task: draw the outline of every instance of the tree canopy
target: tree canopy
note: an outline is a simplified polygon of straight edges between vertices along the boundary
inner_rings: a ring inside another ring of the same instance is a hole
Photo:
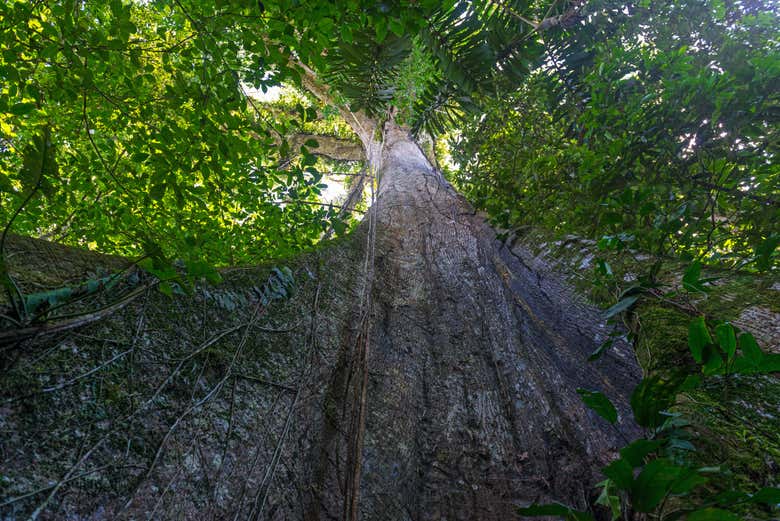
[[[453,137],[454,181],[501,226],[534,224],[603,239],[611,246],[725,259],[767,270],[774,262],[777,233],[777,10],[772,2],[463,2],[274,2],[157,0],[138,2],[9,2],[0,9],[2,25],[2,154],[0,158],[3,219],[11,231],[83,245],[106,252],[233,264],[290,254],[312,245],[338,218],[331,208],[314,204],[323,191],[322,172],[340,168],[316,160],[316,140],[295,141],[293,135],[318,130],[349,137],[349,128],[339,122],[337,105],[381,119],[395,105],[399,121],[439,139]],[[331,107],[306,97],[282,110],[252,97],[282,84],[300,85],[305,63],[333,93]]]

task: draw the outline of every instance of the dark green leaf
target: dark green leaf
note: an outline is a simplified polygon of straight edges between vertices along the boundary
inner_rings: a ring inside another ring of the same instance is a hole
[[[36,107],[35,103],[30,103],[24,102],[22,103],[16,103],[11,107],[10,112],[15,115],[20,116],[28,114],[33,111]]]
[[[682,495],[687,494],[696,488],[708,482],[708,478],[700,475],[693,469],[686,469],[681,471],[681,473],[677,480],[674,482],[671,488],[671,493],[678,495]]]
[[[696,362],[703,363],[704,359],[703,357],[705,347],[713,343],[703,316],[700,316],[693,319],[689,325],[689,331],[688,342],[690,350]]]
[[[632,295],[624,298],[605,311],[605,318],[609,318],[623,312],[627,310],[638,300],[639,296],[637,295]]]
[[[622,490],[630,490],[633,482],[633,469],[631,464],[622,458],[614,461],[602,469],[602,473],[614,482],[617,487]]]
[[[727,322],[725,322],[718,325],[715,330],[718,343],[721,348],[727,355],[728,360],[732,360],[736,351],[736,338],[733,326]]]
[[[746,360],[752,365],[758,367],[761,363],[764,355],[751,333],[746,332],[739,335],[739,346]]]
[[[705,348],[703,355],[704,363],[702,369],[705,375],[711,375],[717,373],[723,365],[723,358],[714,345],[710,345]]]
[[[596,391],[592,391],[580,388],[578,388],[577,393],[581,396],[584,403],[601,417],[614,424],[617,420],[618,415],[617,411],[611,402],[603,393]]]
[[[741,519],[739,516],[726,510],[711,507],[691,512],[687,517],[687,521],[740,521]]]
[[[173,297],[173,288],[172,284],[168,281],[163,281],[158,284],[158,290],[165,295],[169,297]]]
[[[780,488],[772,487],[767,487],[761,489],[750,497],[750,501],[754,503],[764,503],[771,506],[778,507],[780,506]]]
[[[632,504],[635,510],[639,512],[650,512],[660,503],[670,490],[673,484],[678,478],[683,468],[666,459],[656,459],[647,464],[636,479],[632,488],[631,494]]]
[[[684,288],[689,291],[704,292],[705,288],[700,280],[701,272],[701,264],[699,261],[695,261],[689,266],[685,272],[682,280]]]
[[[652,440],[640,439],[633,442],[620,450],[621,458],[625,460],[634,467],[638,467],[644,465],[644,458],[661,447],[662,442],[658,440]]]
[[[661,425],[665,420],[662,412],[666,410],[673,404],[678,387],[670,382],[663,381],[658,376],[643,379],[637,386],[633,392],[631,398],[631,405],[636,422],[640,425],[649,428],[655,428]]]

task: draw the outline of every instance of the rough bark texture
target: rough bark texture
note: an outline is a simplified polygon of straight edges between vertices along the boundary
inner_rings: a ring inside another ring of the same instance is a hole
[[[528,266],[522,253],[503,248],[490,228],[430,165],[418,147],[399,128],[390,128],[385,135],[380,187],[371,218],[377,220],[366,399],[365,442],[361,456],[360,510],[362,519],[508,519],[516,516],[514,505],[553,499],[582,505],[598,477],[597,469],[614,455],[614,450],[638,432],[628,421],[627,395],[640,377],[631,349],[623,344],[594,365],[585,360],[606,335],[599,314],[558,281]],[[578,387],[601,390],[614,400],[622,416],[616,428],[586,409],[576,391]],[[340,518],[341,505],[334,486],[324,498],[330,515]],[[321,460],[328,461],[339,452],[331,434],[323,435],[329,442],[321,444]],[[347,407],[358,408],[360,393],[346,391]],[[341,473],[336,468],[323,472],[326,487],[331,476]]]
[[[260,307],[255,289],[268,274],[260,270],[227,272],[225,284],[173,300],[151,293],[108,321],[15,346],[18,358],[4,377],[0,426],[9,434],[2,442],[5,499],[26,498],[0,506],[5,519],[22,519],[41,506],[41,519],[235,519],[492,520],[517,518],[514,506],[552,499],[583,507],[602,466],[638,431],[630,421],[627,397],[640,375],[630,347],[621,343],[592,365],[585,359],[607,335],[601,314],[521,247],[505,248],[480,216],[453,190],[400,128],[387,128],[382,148],[371,153],[381,168],[377,200],[359,229],[350,237],[297,261],[298,294],[287,302]],[[604,391],[618,407],[621,419],[614,427],[583,406],[577,387]]]

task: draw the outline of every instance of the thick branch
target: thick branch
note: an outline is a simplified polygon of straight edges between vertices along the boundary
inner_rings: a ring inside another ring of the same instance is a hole
[[[342,117],[358,136],[366,150],[370,150],[377,124],[374,120],[370,118],[362,111],[353,112],[343,106],[336,103],[329,87],[321,83],[312,69],[298,60],[291,59],[290,64],[302,70],[301,79],[303,86],[323,103],[333,105],[337,107]]]
[[[308,140],[313,139],[317,141],[318,147],[309,149],[312,154],[323,156],[336,161],[360,161],[365,159],[362,146],[358,143],[345,139],[333,136],[308,134],[295,134],[288,139],[292,150],[296,151]]]
[[[542,32],[551,28],[563,25],[569,20],[576,15],[586,2],[579,0],[572,3],[568,9],[560,15],[552,16],[548,16],[550,11],[554,8],[557,2],[553,2],[546,16],[540,21],[536,21],[528,18],[515,11],[509,6],[504,3],[497,4],[507,12],[524,23],[531,26],[534,32]]]

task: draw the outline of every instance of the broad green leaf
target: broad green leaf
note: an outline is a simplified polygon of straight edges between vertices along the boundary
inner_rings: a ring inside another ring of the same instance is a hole
[[[685,469],[674,483],[671,488],[671,492],[676,495],[683,495],[687,494],[696,488],[708,482],[708,478],[700,475],[693,469]]]
[[[16,103],[11,107],[10,112],[15,115],[20,116],[28,114],[35,110],[36,106],[35,103],[22,102],[24,103]]]
[[[780,507],[780,488],[774,487],[766,487],[761,489],[750,497],[750,502],[759,503],[764,503],[771,506]]]
[[[397,36],[402,37],[404,34],[404,29],[403,25],[400,20],[394,18],[389,20],[389,27],[392,32]]]
[[[674,402],[677,390],[677,386],[669,382],[662,380],[658,376],[643,379],[634,390],[631,396],[631,406],[634,413],[634,418],[639,425],[649,428],[655,428],[664,423],[665,419],[661,413],[669,408]]]
[[[389,27],[388,26],[387,21],[388,20],[384,19],[377,22],[375,27],[376,41],[381,44],[385,39],[387,35]]]
[[[700,375],[687,375],[683,381],[678,388],[678,392],[688,392],[693,390],[699,387],[702,383],[702,379]]]
[[[639,439],[624,447],[620,451],[621,458],[634,467],[638,467],[644,464],[644,458],[661,447],[662,443],[660,440],[653,440]]]
[[[683,468],[666,459],[657,459],[649,462],[642,470],[634,482],[631,492],[632,507],[639,512],[651,512],[663,499],[669,492],[673,484],[679,477]]]
[[[703,316],[698,316],[691,321],[689,325],[689,331],[688,342],[690,350],[695,360],[700,364],[704,361],[703,356],[705,347],[713,343]]]
[[[740,521],[741,519],[738,515],[723,509],[711,507],[691,512],[687,517],[687,521]]]
[[[615,521],[620,518],[622,511],[621,498],[617,495],[612,493],[612,484],[610,480],[607,480],[597,485],[603,487],[600,494],[596,501],[597,504],[609,507],[611,512],[611,520]]]
[[[596,391],[592,391],[580,388],[578,388],[577,392],[581,397],[584,403],[601,417],[614,424],[617,420],[618,415],[617,411],[612,403],[603,393]]]
[[[703,356],[704,362],[702,369],[705,375],[712,375],[719,371],[723,365],[723,359],[717,348],[713,345],[708,345],[704,350]]]
[[[725,322],[718,325],[715,330],[718,344],[727,355],[727,359],[731,361],[735,355],[736,349],[736,338],[733,326],[729,322]]]
[[[602,473],[614,482],[617,487],[622,490],[630,490],[633,482],[633,469],[632,464],[621,458],[613,461],[608,465],[602,469]]]
[[[764,357],[764,355],[751,333],[746,332],[739,335],[739,347],[747,361],[752,365],[758,367],[761,363]]]
[[[160,282],[158,285],[158,290],[165,295],[169,297],[173,297],[173,287],[171,283],[167,280]]]
[[[207,263],[202,261],[191,261],[186,263],[187,275],[193,278],[198,278],[202,277],[204,278],[213,284],[218,284],[222,279],[219,273],[214,268]]]
[[[684,288],[689,291],[704,292],[705,289],[700,280],[701,272],[701,261],[695,261],[686,269],[682,280]]]

